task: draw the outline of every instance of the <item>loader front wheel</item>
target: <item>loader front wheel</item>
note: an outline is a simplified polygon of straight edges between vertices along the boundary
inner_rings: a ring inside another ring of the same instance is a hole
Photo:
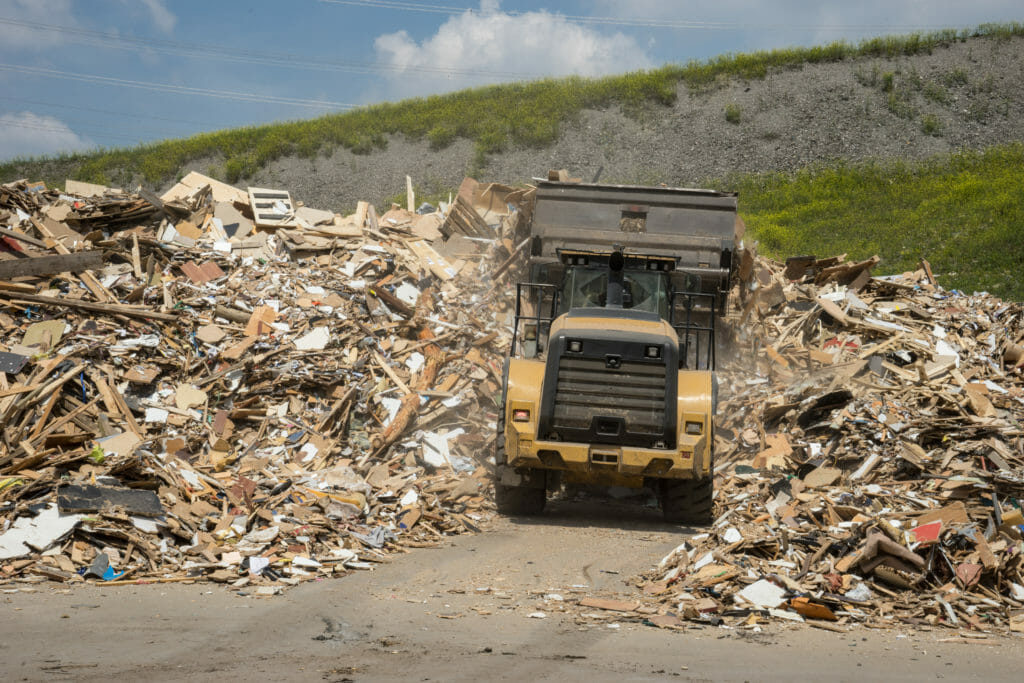
[[[498,513],[505,515],[538,515],[543,511],[546,501],[546,488],[542,486],[519,486],[502,483],[503,475],[507,470],[505,450],[504,446],[505,438],[504,429],[505,421],[503,411],[497,421],[497,437],[494,453],[496,468],[496,475],[494,480],[495,496],[495,503]],[[542,472],[534,472],[533,476],[543,475]]]
[[[499,482],[495,482],[495,500],[497,511],[504,515],[537,515],[543,512],[546,501],[546,492],[545,488],[528,487],[504,485]]]
[[[673,523],[697,525],[706,525],[712,522],[714,481],[712,476],[695,479],[663,479],[660,494],[663,517],[666,522]]]

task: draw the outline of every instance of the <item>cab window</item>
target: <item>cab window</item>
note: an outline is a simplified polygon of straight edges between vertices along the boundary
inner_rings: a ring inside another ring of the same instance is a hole
[[[641,310],[657,314],[667,320],[668,310],[667,279],[664,273],[639,270],[626,270],[623,275],[624,290],[623,295],[623,308]],[[561,307],[563,313],[571,308],[600,308],[605,306],[607,295],[608,273],[605,268],[592,268],[572,267],[567,270],[563,283]]]

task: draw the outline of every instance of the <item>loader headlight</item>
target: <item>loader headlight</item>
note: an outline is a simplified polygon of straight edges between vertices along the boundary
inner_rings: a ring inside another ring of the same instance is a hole
[[[645,357],[653,359],[657,359],[661,357],[661,346],[655,345],[650,345],[645,348]]]
[[[684,430],[687,435],[701,435],[703,428],[703,423],[694,421],[686,421]]]
[[[582,341],[578,340],[570,340],[568,343],[568,351],[575,353],[582,353]]]
[[[527,409],[514,409],[512,413],[512,418],[514,422],[528,422],[530,418],[530,411]]]

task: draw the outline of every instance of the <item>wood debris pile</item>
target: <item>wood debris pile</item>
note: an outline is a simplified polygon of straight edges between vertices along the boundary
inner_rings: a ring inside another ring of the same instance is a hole
[[[870,626],[933,625],[995,631],[1024,631],[1024,517],[1024,432],[1024,306],[981,293],[971,295],[939,288],[926,261],[917,272],[891,277],[870,277],[876,259],[858,263],[807,258],[781,264],[748,257],[742,268],[733,353],[718,374],[723,383],[716,429],[716,521],[663,558],[639,583],[649,602],[658,605],[656,624],[678,628],[686,621],[753,627],[764,619],[811,620],[838,628],[857,623]]]
[[[474,529],[488,516],[486,459],[495,436],[502,350],[509,343],[501,307],[492,305],[489,269],[512,255],[501,240],[439,239],[443,214],[394,208],[381,216],[364,201],[350,217],[304,207],[282,191],[250,187],[248,193],[193,172],[161,197],[89,187],[79,194],[49,190],[39,184],[11,183],[0,189],[0,223],[4,224],[0,295],[0,581],[168,581],[210,579],[271,594],[287,584],[362,568],[406,547],[436,544],[443,536]],[[517,211],[506,204],[491,228],[499,238]]]

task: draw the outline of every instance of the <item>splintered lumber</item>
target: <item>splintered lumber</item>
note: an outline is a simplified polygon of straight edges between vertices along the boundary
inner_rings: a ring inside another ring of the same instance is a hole
[[[80,275],[81,280],[97,299],[101,302],[108,302],[115,301],[114,297],[107,290],[96,278],[93,274],[87,271],[83,271]],[[45,237],[54,242],[54,248],[60,255],[68,255],[72,252],[57,239],[53,232],[48,229],[44,223],[32,216],[31,221],[34,227]]]
[[[735,306],[746,315],[744,332],[716,370],[722,381],[716,424],[716,452],[714,509],[708,511],[708,531],[659,560],[644,576],[645,609],[658,614],[664,609],[700,623],[710,616],[736,628],[756,610],[768,609],[767,619],[802,620],[821,628],[848,611],[858,615],[848,623],[878,628],[936,626],[996,632],[1015,631],[1011,609],[1024,601],[1019,552],[1024,527],[1022,461],[1023,382],[1013,350],[1024,337],[1024,306],[983,293],[968,295],[943,290],[923,259],[917,271],[883,278],[870,277],[877,258],[848,264],[843,257],[798,257],[781,264],[752,254],[742,257]],[[986,620],[967,608],[985,605]],[[714,600],[700,594],[700,589],[713,585]]]
[[[455,269],[440,255],[430,245],[426,240],[410,240],[405,243],[418,256],[424,268],[443,281],[449,280],[455,277],[456,273]]]
[[[51,297],[39,295],[22,294],[0,294],[0,302],[6,296],[10,303],[32,303],[65,308],[69,308],[113,315],[121,315],[136,318],[173,322],[177,320],[176,315],[139,308],[133,308],[116,304],[96,303],[64,298]]]
[[[249,196],[198,174],[159,199],[92,187],[78,187],[90,197],[67,197],[22,182],[0,186],[0,211],[33,215],[61,273],[100,264],[70,253],[82,238],[71,226],[104,229],[89,236],[111,261],[102,273],[109,292],[87,272],[66,296],[41,286],[66,288],[68,279],[0,282],[0,346],[0,552],[26,558],[5,564],[0,578],[63,581],[165,577],[170,580],[234,582],[243,575],[256,591],[269,596],[296,582],[343,575],[411,547],[435,546],[443,536],[478,531],[491,513],[487,499],[488,472],[481,456],[493,441],[486,428],[493,408],[495,356],[510,343],[510,331],[492,319],[490,282],[462,269],[463,254],[481,269],[499,257],[498,243],[475,239],[459,246],[456,265],[449,265],[414,226],[441,224],[442,214],[411,217],[412,230],[392,217],[379,220],[369,202],[349,217],[289,204],[284,195],[254,197],[262,216],[296,214],[293,228],[279,226],[275,240],[253,230]],[[39,503],[62,522],[61,533],[22,550],[9,546],[5,531],[36,525]],[[337,526],[316,511],[318,501],[353,523]],[[145,209],[150,215],[119,236],[109,234]],[[31,272],[18,263],[16,273],[39,272],[44,261],[32,261]],[[437,469],[438,448],[452,467]],[[280,544],[297,552],[271,553]]]
[[[400,407],[392,421],[384,431],[373,439],[374,447],[379,450],[392,444],[407,430],[417,415],[420,403],[419,391],[428,391],[432,389],[437,377],[438,372],[446,356],[433,341],[434,335],[428,325],[423,325],[418,332],[419,339],[428,343],[423,348],[425,364],[417,382],[416,391],[406,392],[401,401]],[[422,320],[433,307],[433,297],[429,289],[422,292],[417,304],[415,317]]]

